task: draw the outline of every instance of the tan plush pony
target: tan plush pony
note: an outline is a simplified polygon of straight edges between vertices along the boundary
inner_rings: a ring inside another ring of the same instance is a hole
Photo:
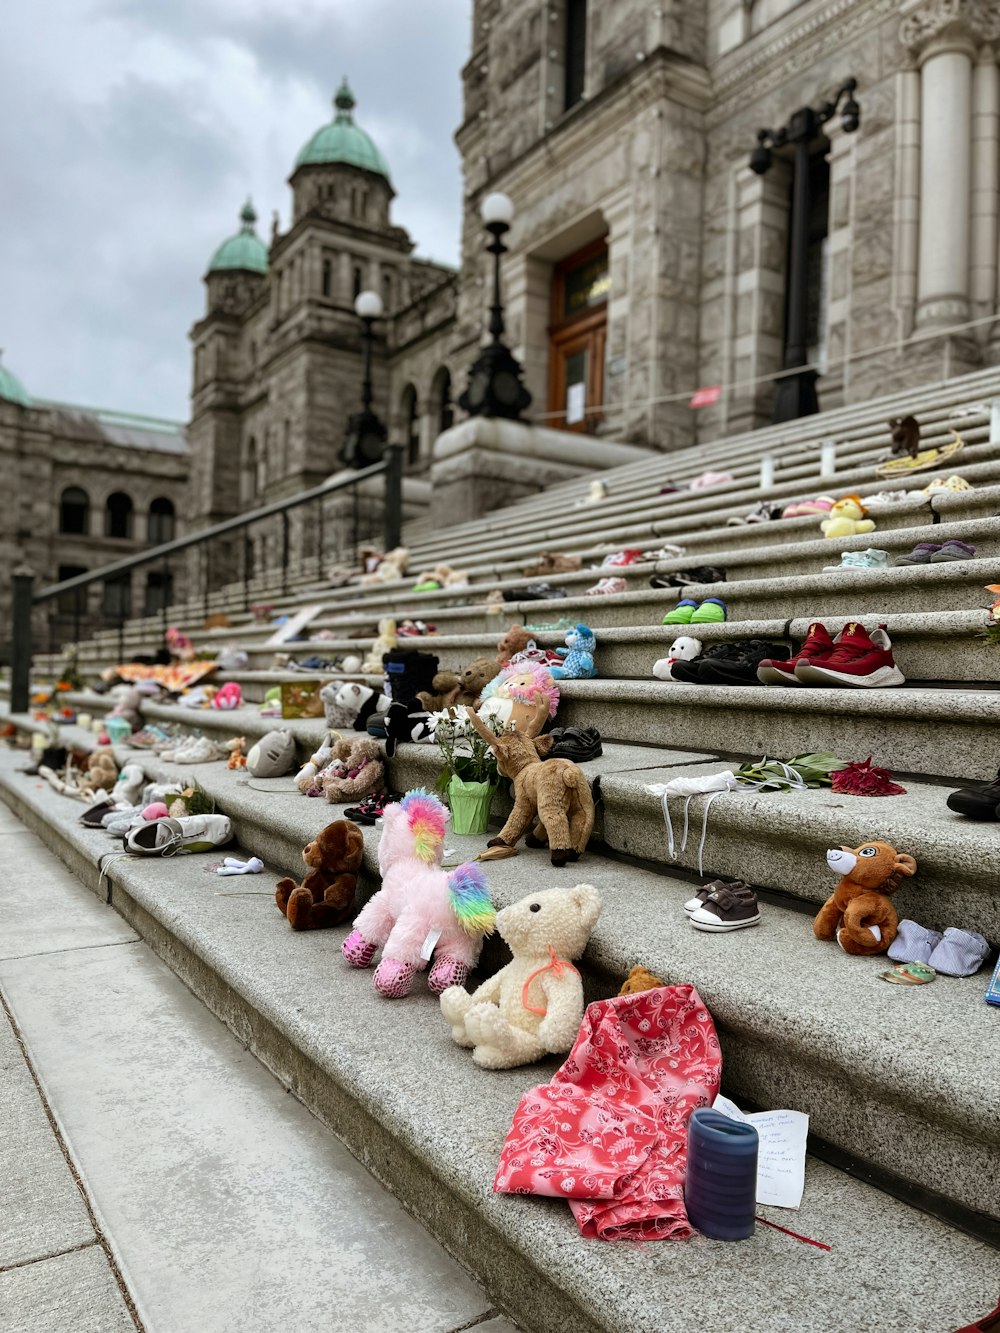
[[[882,841],[872,841],[854,849],[843,847],[827,851],[827,862],[831,870],[842,876],[833,895],[823,905],[813,922],[814,935],[820,940],[837,941],[845,952],[857,955],[879,954],[887,951],[896,937],[898,922],[896,910],[888,896],[897,889],[903,877],[914,876],[918,865],[913,857],[896,851],[894,847]]]
[[[473,1047],[473,1060],[483,1068],[508,1068],[532,1062],[545,1055],[569,1052],[577,1035],[584,1011],[583,985],[573,962],[581,957],[603,905],[597,889],[582,883],[570,889],[549,888],[529,896],[497,913],[495,927],[510,949],[513,960],[471,995],[461,986],[449,986],[439,997],[443,1015],[451,1026],[453,1040],[461,1046]]]
[[[572,761],[561,759],[542,760],[552,746],[552,737],[538,735],[549,711],[548,699],[540,699],[536,704],[534,714],[524,730],[496,736],[470,708],[467,713],[472,726],[496,753],[499,774],[513,780],[515,802],[513,811],[498,835],[488,843],[488,850],[480,856],[480,860],[498,859],[516,854],[516,844],[534,824],[534,831],[525,839],[529,847],[549,846],[552,865],[560,867],[579,859],[585,850],[594,826],[595,810],[589,785],[583,771]]]

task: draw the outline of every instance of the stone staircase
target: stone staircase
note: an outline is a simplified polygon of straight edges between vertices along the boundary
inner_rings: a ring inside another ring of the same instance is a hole
[[[381,616],[418,617],[438,626],[434,638],[408,640],[453,667],[489,651],[509,625],[583,620],[597,630],[599,680],[566,682],[558,722],[598,726],[605,754],[585,766],[599,803],[592,849],[574,871],[553,871],[541,851],[489,866],[490,887],[502,905],[539,886],[585,878],[600,887],[606,906],[583,963],[589,996],[612,994],[637,962],[672,982],[695,983],[714,1017],[724,1049],[724,1090],[742,1104],[808,1111],[812,1136],[802,1210],[761,1209],[770,1220],[834,1248],[828,1253],[765,1226],[745,1245],[685,1244],[627,1247],[582,1243],[564,1206],[490,1193],[499,1148],[521,1091],[548,1078],[558,1062],[487,1076],[450,1042],[434,1001],[421,989],[406,1003],[387,1004],[339,957],[340,930],[293,937],[271,902],[265,875],[224,896],[196,859],[110,862],[102,889],[96,861],[113,843],[76,823],[78,807],[18,774],[15,755],[0,756],[0,795],[93,888],[100,891],[240,1037],[480,1279],[500,1305],[527,1330],[810,1330],[878,1328],[944,1333],[993,1307],[1000,1281],[998,1014],[981,1002],[988,973],[913,989],[882,984],[883,959],[857,959],[813,940],[809,918],[832,888],[825,848],[882,837],[918,858],[919,874],[896,893],[898,912],[931,927],[966,926],[1000,943],[998,826],[971,824],[946,809],[948,788],[992,776],[1000,760],[1000,651],[981,638],[1000,553],[1000,379],[995,372],[930,386],[905,402],[890,398],[608,472],[606,500],[586,505],[587,481],[562,484],[476,522],[441,530],[423,521],[407,529],[412,575],[443,560],[470,573],[469,588],[413,595],[413,578],[377,589],[325,588],[304,574],[283,598],[262,578],[253,597],[289,611],[318,604],[308,639],[282,649],[300,657],[366,650]],[[650,670],[676,632],[659,621],[681,592],[648,589],[649,574],[707,564],[725,568],[728,581],[695,590],[725,599],[729,621],[698,628],[703,641],[758,637],[800,643],[809,621],[886,623],[908,685],[885,691],[696,686],[654,681]],[[763,886],[761,927],[720,937],[690,930],[680,906],[699,880],[700,800],[686,849],[669,858],[660,802],[645,786],[754,759],[820,749],[889,766],[908,789],[902,798],[743,793],[714,801],[705,826],[702,879],[735,875]],[[955,427],[967,444],[950,465],[976,488],[879,512],[874,534],[827,542],[814,517],[728,527],[760,500],[919,487],[934,473],[887,485],[874,479],[874,462],[886,452],[886,416],[914,410],[927,443],[945,442]],[[153,776],[194,776],[233,820],[240,846],[265,858],[269,871],[297,872],[302,846],[336,810],[207,764],[185,775],[155,757],[121,750]],[[270,629],[241,614],[242,588],[212,595],[232,625],[201,632],[202,602],[173,612],[202,648],[238,641],[251,659],[240,680],[248,706],[234,714],[147,707],[149,719],[177,719],[221,738],[290,726],[308,755],[323,724],[262,719],[253,705],[272,684],[304,675],[273,670]],[[549,578],[567,597],[486,610],[490,590],[518,585],[541,548],[582,554],[585,565],[624,545],[652,550],[679,542],[686,553],[624,568],[627,593],[591,598],[592,570]],[[974,543],[978,558],[961,564],[825,573],[842,551],[880,545],[894,555],[952,535]],[[388,771],[394,788],[434,783],[438,767],[433,747],[401,746]],[[706,490],[657,494],[668,478],[680,486],[707,468],[730,471],[734,481]],[[80,645],[84,671],[115,660],[116,634]],[[134,622],[125,633],[128,649],[156,647],[160,622]],[[836,474],[820,476],[818,440],[837,440]],[[366,830],[366,892],[375,886],[377,830]],[[775,483],[760,489],[760,456],[774,457]],[[478,851],[484,839],[448,838],[460,854]],[[75,701],[98,712],[108,701],[88,691]],[[540,643],[560,644],[562,630],[539,630]],[[37,659],[39,679],[56,664]]]

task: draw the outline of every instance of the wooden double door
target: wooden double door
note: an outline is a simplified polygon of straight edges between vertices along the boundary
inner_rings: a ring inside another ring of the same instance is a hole
[[[594,431],[601,420],[604,397],[604,383],[608,293],[610,288],[607,243],[599,240],[559,263],[554,269],[552,287],[552,309],[549,335],[549,422],[555,428],[581,432]]]

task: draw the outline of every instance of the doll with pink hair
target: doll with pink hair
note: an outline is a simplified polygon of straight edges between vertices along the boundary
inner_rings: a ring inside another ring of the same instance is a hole
[[[427,986],[438,995],[449,986],[461,985],[478,960],[484,936],[492,931],[495,914],[481,866],[469,862],[448,873],[442,867],[448,811],[439,798],[417,789],[387,808],[382,817],[378,856],[383,885],[360,912],[341,950],[352,967],[368,968],[380,946],[383,954],[374,976],[374,986],[386,998],[404,997],[411,990],[415,974],[433,958]]]

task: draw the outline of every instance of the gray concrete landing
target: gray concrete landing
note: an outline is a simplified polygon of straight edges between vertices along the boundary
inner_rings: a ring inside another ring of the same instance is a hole
[[[495,1333],[516,1333],[475,1283],[332,1136],[223,1027],[111,909],[99,902],[5,809],[0,812],[0,851],[6,871],[0,886],[0,990],[10,1011],[0,1014],[0,1325],[6,1333],[112,1333],[139,1328],[155,1333],[224,1333],[413,1330],[442,1333],[473,1327]]]

